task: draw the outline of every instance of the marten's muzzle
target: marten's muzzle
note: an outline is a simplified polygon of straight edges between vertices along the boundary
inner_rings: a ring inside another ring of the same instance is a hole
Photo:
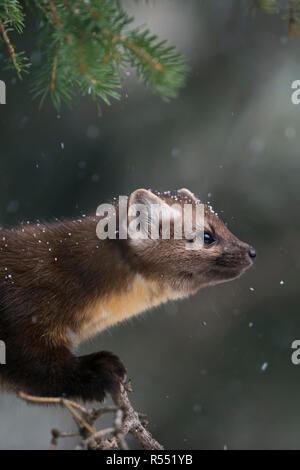
[[[237,242],[239,243],[234,243],[231,247],[227,247],[220,256],[216,258],[216,265],[221,267],[228,268],[239,269],[243,270],[246,268],[251,266],[253,262],[256,257],[256,250],[249,245],[243,242]]]

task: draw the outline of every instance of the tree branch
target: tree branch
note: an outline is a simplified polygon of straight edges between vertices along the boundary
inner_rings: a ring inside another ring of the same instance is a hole
[[[59,438],[79,436],[79,442],[75,449],[98,450],[107,450],[116,449],[128,450],[129,448],[125,438],[130,434],[139,442],[144,449],[149,450],[163,450],[163,446],[153,438],[151,434],[146,428],[147,423],[144,415],[135,411],[129,399],[128,393],[133,392],[130,381],[125,384],[121,384],[119,393],[111,396],[116,406],[101,407],[103,408],[89,410],[76,402],[65,398],[31,396],[23,392],[19,392],[18,397],[29,403],[42,404],[59,404],[65,407],[71,414],[76,424],[77,428],[77,432],[63,432],[53,428],[50,449],[56,450]],[[113,413],[114,417],[113,426],[104,429],[96,430],[94,426],[95,422],[105,413]]]
[[[0,28],[3,38],[7,45],[8,51],[10,55],[14,65],[18,73],[21,73],[21,69],[20,66],[17,61],[14,48],[11,43],[4,25],[0,18]]]

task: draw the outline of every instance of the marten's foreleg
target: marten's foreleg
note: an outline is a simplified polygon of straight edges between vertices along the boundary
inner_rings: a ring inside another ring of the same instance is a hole
[[[19,390],[38,396],[44,396],[63,397],[75,399],[81,399],[85,401],[102,401],[107,393],[118,393],[120,382],[124,380],[126,370],[120,359],[111,352],[104,351],[79,357],[74,356],[66,347],[60,347],[47,352],[37,359],[20,359],[10,362],[9,356],[7,357],[6,372],[6,378],[16,384]]]

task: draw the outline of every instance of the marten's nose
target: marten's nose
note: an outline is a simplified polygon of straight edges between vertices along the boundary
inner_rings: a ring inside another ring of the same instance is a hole
[[[255,249],[251,247],[249,250],[249,254],[250,258],[255,258],[256,256],[256,251]]]

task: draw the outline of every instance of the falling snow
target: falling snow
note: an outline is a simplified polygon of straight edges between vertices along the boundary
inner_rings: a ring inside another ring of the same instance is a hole
[[[285,135],[288,139],[292,139],[296,137],[296,130],[294,128],[290,127],[289,127],[285,129]]]
[[[200,404],[195,404],[193,407],[193,411],[197,413],[200,412],[201,412],[202,408]]]
[[[265,146],[263,139],[257,137],[253,137],[250,142],[249,144],[250,150],[254,153],[260,153],[264,150]]]
[[[86,134],[88,138],[93,139],[97,138],[100,134],[100,131],[98,127],[94,125],[90,125],[87,129],[87,130]]]

